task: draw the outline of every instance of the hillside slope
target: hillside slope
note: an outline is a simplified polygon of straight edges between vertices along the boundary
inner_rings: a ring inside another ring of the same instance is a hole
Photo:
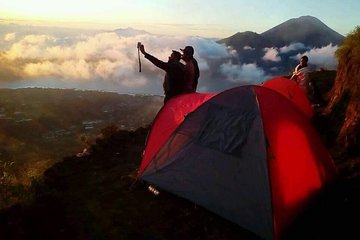
[[[134,132],[128,132],[122,131],[115,134],[105,142],[98,143],[97,148],[91,155],[79,158],[75,157],[67,158],[46,171],[43,183],[36,187],[37,195],[33,202],[26,204],[20,204],[2,211],[0,215],[0,239],[60,239],[180,239],[259,239],[245,230],[211,213],[192,203],[163,192],[156,196],[149,192],[141,182],[135,182],[136,169],[140,160],[147,129],[139,129]],[[360,194],[360,174],[356,177],[348,178],[341,178],[324,193],[291,228],[286,239],[316,239],[327,239],[335,236],[339,239],[346,239],[352,236],[359,236],[358,221]]]
[[[134,132],[119,131],[105,141],[98,142],[91,155],[79,158],[75,157],[68,158],[45,171],[43,183],[36,187],[37,195],[33,202],[28,205],[17,205],[0,213],[0,239],[115,239],[225,239],[236,239],[242,236],[251,239],[252,235],[194,205],[194,204],[162,192],[157,196],[152,195],[140,182],[135,182],[136,169],[139,164],[147,132],[147,129],[139,129]]]
[[[235,239],[258,239],[257,237],[236,225],[221,218],[188,201],[163,192],[156,196],[148,191],[145,184],[136,180],[136,172],[139,165],[146,138],[149,128],[140,128],[135,131],[114,131],[106,138],[97,140],[96,144],[91,149],[91,153],[82,157],[69,157],[51,167],[46,171],[42,180],[33,185],[35,196],[32,201],[13,206],[0,212],[0,239],[8,240],[17,239],[67,239],[71,240],[106,239]],[[331,151],[340,170],[340,177],[313,202],[291,227],[286,234],[285,239],[352,239],[360,236],[358,228],[359,224],[360,204],[360,156],[355,156],[351,159],[342,159],[336,158],[336,150],[332,147]],[[324,118],[317,116],[314,122],[324,137],[329,123]],[[329,89],[321,85],[320,89]]]
[[[155,96],[130,95],[96,91],[86,91],[71,89],[58,89],[27,88],[23,89],[0,89],[0,162],[13,163],[11,171],[8,171],[13,183],[28,185],[34,177],[41,175],[44,170],[63,158],[81,150],[86,144],[85,140],[90,141],[98,135],[100,130],[109,125],[115,125],[124,130],[132,130],[150,123],[163,103],[163,97]],[[2,207],[2,202],[0,197],[0,207]],[[0,166],[0,174],[2,169]]]

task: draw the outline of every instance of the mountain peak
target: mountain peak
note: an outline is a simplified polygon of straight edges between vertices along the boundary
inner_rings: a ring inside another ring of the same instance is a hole
[[[227,38],[217,41],[231,47],[237,51],[237,55],[236,60],[242,63],[256,63],[258,67],[264,68],[266,72],[272,75],[287,74],[290,70],[291,66],[296,66],[299,62],[293,57],[300,53],[303,53],[312,48],[320,48],[331,44],[336,45],[340,45],[345,37],[330,28],[314,16],[301,16],[301,17],[290,19],[260,34],[251,31],[239,32]],[[279,52],[279,57],[274,61],[271,59],[264,58],[264,54],[268,51],[266,48],[276,48],[278,49],[289,46],[294,43],[297,49],[289,48],[290,50],[286,52]]]
[[[140,35],[147,34],[149,33],[143,30],[140,30],[129,27],[127,28],[121,28],[114,30],[115,33],[120,36],[126,37]]]
[[[316,17],[309,15],[305,15],[307,16],[301,16],[297,18],[292,18],[296,20],[297,19],[301,21],[301,20],[310,21],[318,21],[322,22],[317,18]]]
[[[255,48],[274,47],[281,47],[289,45],[293,43],[302,43],[306,46],[319,47],[325,46],[330,44],[337,45],[341,44],[344,38],[345,37],[330,28],[325,24],[315,17],[307,15],[308,16],[301,16],[297,18],[293,18],[286,21],[260,34],[251,31],[239,32],[227,38],[220,40],[219,42],[233,47],[238,50],[242,49],[245,46],[250,46]]]
[[[302,17],[294,18],[290,19],[266,31],[261,34],[265,39],[268,39],[270,45],[279,47],[293,43],[300,42],[308,46],[322,47],[331,43],[335,45],[340,44],[345,37],[330,28],[325,24],[317,18],[312,16],[300,16]]]
[[[264,40],[261,35],[255,32],[250,31],[247,31],[243,32],[239,32],[233,35],[228,38],[223,39],[218,42],[223,43],[227,44],[225,45],[236,46],[235,49],[241,49],[246,46],[250,46],[255,48],[260,47],[262,47],[262,43]]]

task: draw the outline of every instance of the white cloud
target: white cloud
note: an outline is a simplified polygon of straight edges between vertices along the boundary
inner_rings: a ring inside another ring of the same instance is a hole
[[[335,53],[339,46],[330,44],[326,46],[319,48],[314,48],[302,54],[298,54],[292,58],[296,59],[300,59],[302,55],[307,55],[309,59],[309,64],[314,65],[315,65],[319,68],[324,67],[322,68],[331,69],[336,69],[337,65],[337,60],[335,56]]]
[[[220,66],[220,72],[226,77],[228,81],[239,83],[240,85],[247,84],[259,84],[264,81],[267,77],[263,69],[257,67],[255,63],[239,65],[235,65],[229,62],[225,63]]]
[[[13,33],[9,33],[5,34],[4,39],[6,42],[9,42],[14,40],[16,36],[16,34],[14,31]]]
[[[141,42],[145,45],[146,51],[163,61],[167,61],[172,49],[178,50],[187,45],[192,45],[195,49],[195,57],[197,58],[202,77],[207,77],[218,70],[214,68],[214,62],[223,62],[223,59],[227,59],[236,54],[236,51],[218,43],[214,40],[197,37],[179,37],[147,34],[140,30],[137,35],[132,28],[130,34],[126,34],[127,29],[119,31],[101,32],[85,35],[81,34],[73,36],[49,34],[31,34],[21,36],[4,51],[3,58],[17,66],[17,75],[24,79],[35,81],[43,79],[52,79],[61,82],[77,82],[84,84],[98,82],[104,85],[106,81],[115,84],[118,88],[113,90],[136,92],[153,93],[162,94],[162,82],[165,72],[159,69],[140,54],[143,69],[142,73],[138,73],[138,59],[137,42]],[[7,39],[16,40],[15,34],[7,35]],[[158,88],[154,92],[154,85]]]
[[[250,46],[244,46],[243,49],[246,50],[254,50],[256,49]]]
[[[281,47],[279,50],[280,53],[287,53],[291,51],[302,50],[302,49],[306,49],[306,47],[303,43],[297,42],[299,43],[293,43],[287,46]]]
[[[40,59],[47,58],[49,47],[50,46],[55,43],[55,38],[51,36],[47,35],[27,35],[19,41],[13,44],[12,45],[9,50],[5,53],[7,57],[11,60],[22,59]]]
[[[218,59],[230,57],[230,52],[232,49],[225,46],[225,45],[217,43],[216,41],[209,39],[197,37],[189,37],[185,39],[184,40],[184,46],[182,47],[181,48],[185,47],[186,45],[190,45],[194,47],[195,51],[195,57],[202,58],[214,59]]]
[[[167,61],[172,49],[177,50],[191,44],[195,50],[195,57],[198,62],[200,70],[199,90],[215,92],[239,85],[246,84],[258,84],[269,78],[266,71],[255,63],[243,64],[240,59],[236,50],[219,43],[212,39],[192,37],[155,35],[132,29],[114,31],[85,33],[80,32],[76,34],[72,31],[53,32],[40,31],[30,34],[26,31],[20,33],[14,32],[3,35],[3,45],[0,54],[0,65],[4,71],[0,72],[0,86],[4,86],[5,81],[12,82],[14,87],[26,82],[28,87],[31,83],[47,86],[74,86],[85,89],[94,88],[101,90],[110,90],[120,92],[152,94],[162,94],[162,83],[165,72],[155,66],[140,54],[142,66],[142,72],[138,71],[138,59],[137,42],[142,42],[145,46],[146,51],[163,61]],[[312,49],[307,52],[311,64],[320,64],[323,68],[334,64],[334,51],[338,48],[330,45],[321,49]],[[298,43],[280,49],[274,48],[266,48],[263,60],[277,62],[281,60],[279,53],[304,47]],[[277,69],[271,69],[267,72],[273,72]],[[299,56],[292,56],[296,59]]]
[[[49,61],[34,63],[29,63],[24,66],[24,78],[32,78],[53,77],[63,79],[89,80],[91,76],[91,65],[81,58],[80,60],[70,60],[59,63],[60,64]]]
[[[281,61],[281,56],[280,58],[279,53],[277,49],[278,48],[273,47],[271,48],[264,48],[265,54],[262,59],[268,61],[278,62]]]

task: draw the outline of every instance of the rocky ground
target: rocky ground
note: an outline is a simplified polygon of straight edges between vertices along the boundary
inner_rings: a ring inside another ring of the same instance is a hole
[[[156,196],[149,192],[144,184],[136,180],[136,170],[139,165],[148,129],[141,128],[134,132],[120,131],[115,133],[107,139],[98,141],[91,154],[81,157],[70,157],[48,169],[44,175],[44,179],[34,186],[37,196],[30,202],[16,205],[1,211],[0,218],[0,239],[82,239],[215,239],[258,239],[257,237],[243,229],[213,214],[190,202],[164,192]],[[360,178],[359,157],[345,161],[336,162],[340,167],[341,173],[340,177],[320,195],[296,221],[285,235],[285,239],[352,239],[360,236],[358,228],[360,221]]]
[[[136,172],[140,162],[149,128],[141,128],[134,131],[115,131],[106,138],[97,140],[90,153],[80,157],[74,156],[66,158],[48,169],[41,180],[34,182],[33,187],[34,196],[32,200],[14,205],[0,211],[0,240],[30,239],[43,240],[99,240],[140,239],[159,240],[172,239],[223,240],[240,239],[259,239],[255,235],[188,201],[164,192],[156,196],[147,190],[146,185],[136,179]],[[285,239],[360,239],[360,155],[356,154],[347,156],[339,155],[337,148],[330,139],[329,131],[332,122],[322,116],[319,108],[314,119],[314,124],[327,144],[339,170],[339,177],[320,194],[304,212],[289,228],[283,237]]]

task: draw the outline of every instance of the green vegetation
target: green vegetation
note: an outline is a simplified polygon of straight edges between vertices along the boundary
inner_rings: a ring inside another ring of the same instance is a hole
[[[140,163],[145,140],[150,128],[140,128],[135,131],[125,131],[117,129],[115,125],[101,129],[102,133],[89,148],[90,154],[79,157],[74,156],[68,157],[46,170],[42,179],[32,184],[32,199],[0,211],[0,239],[8,240],[15,239],[69,239],[73,240],[104,239],[111,240],[126,239],[152,239],[156,240],[175,239],[228,239],[259,239],[257,236],[191,202],[160,190],[160,195],[155,195],[146,189],[146,185],[135,177]],[[359,234],[357,217],[360,210],[360,168],[356,168],[351,164],[347,164],[340,168],[341,178],[325,191],[290,228],[283,239],[351,239]]]
[[[91,154],[81,157],[71,156],[57,163],[45,171],[43,179],[34,188],[34,198],[28,201],[0,211],[0,239],[8,240],[13,239],[69,239],[73,240],[98,239],[116,240],[121,239],[160,239],[255,239],[254,235],[190,202],[162,191],[157,197],[150,193],[142,183],[136,179],[137,169],[139,165],[145,141],[149,128],[140,128],[135,131],[123,131],[110,127],[103,130],[104,135],[96,140],[96,144],[92,145],[90,149]]]
[[[330,94],[330,101],[324,113],[332,118],[336,118],[336,125],[337,131],[336,142],[342,147],[341,151],[345,154],[353,154],[359,151],[360,139],[360,26],[357,26],[351,33],[347,35],[343,43],[336,52],[336,56],[338,60],[338,65],[336,78],[334,86]]]
[[[163,103],[162,97],[123,95],[106,92],[32,88],[30,89],[0,89],[0,164],[1,186],[3,193],[0,198],[0,207],[6,206],[20,197],[19,187],[25,190],[30,187],[32,182],[40,176],[48,168],[65,157],[76,154],[93,143],[98,136],[101,130],[107,126],[112,126],[116,129],[131,130],[150,124]]]

